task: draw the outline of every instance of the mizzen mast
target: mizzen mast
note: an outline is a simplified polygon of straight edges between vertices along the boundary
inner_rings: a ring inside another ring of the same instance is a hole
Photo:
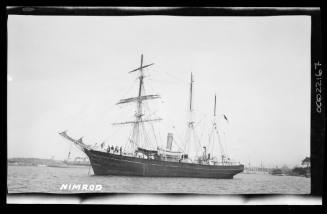
[[[222,145],[219,131],[217,127],[216,118],[216,95],[215,93],[214,100],[214,104],[213,119],[213,123],[211,135],[209,137],[210,140],[213,136],[212,135],[212,134],[216,134],[218,142],[220,147],[222,162],[224,162],[225,157],[226,159],[226,155],[225,153]]]

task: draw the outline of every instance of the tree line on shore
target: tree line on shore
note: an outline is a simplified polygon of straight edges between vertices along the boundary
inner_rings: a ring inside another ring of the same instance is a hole
[[[245,171],[252,172],[263,172],[273,174],[287,175],[294,176],[304,176],[309,177],[311,168],[310,165],[310,157],[307,157],[303,159],[301,163],[301,166],[296,166],[292,168],[290,168],[286,165],[284,165],[281,167],[269,168],[261,167],[249,167],[251,166],[245,167]]]

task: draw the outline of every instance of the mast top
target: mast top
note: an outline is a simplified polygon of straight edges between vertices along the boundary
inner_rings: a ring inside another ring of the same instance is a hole
[[[142,71],[144,67],[145,68],[153,65],[155,64],[153,63],[146,65],[143,66],[143,54],[141,54],[141,62],[140,67],[137,68],[131,71],[128,72],[131,73],[139,70]]]
[[[214,104],[214,118],[216,115],[216,95],[215,93]]]
[[[192,104],[193,100],[193,84],[194,80],[193,79],[193,75],[191,71],[191,75],[190,90],[190,98],[189,109],[192,113],[193,109],[193,104],[192,106],[193,102]]]
[[[149,119],[143,120],[142,117],[145,113],[142,113],[142,102],[146,100],[148,100],[160,98],[160,96],[156,94],[152,94],[144,95],[142,94],[142,90],[144,90],[144,81],[143,68],[149,67],[150,66],[154,64],[154,63],[149,64],[147,65],[143,65],[143,54],[141,54],[141,58],[140,67],[137,68],[129,72],[129,73],[137,71],[139,71],[139,85],[138,94],[136,97],[132,97],[119,100],[120,101],[116,104],[123,104],[132,102],[136,102],[137,104],[137,111],[135,114],[136,120],[134,121],[130,121],[117,123],[113,123],[113,125],[117,125],[133,123],[134,123],[137,127],[139,123],[153,121],[157,121],[161,120],[161,118],[153,119]]]
[[[140,79],[139,89],[138,93],[139,92],[137,97],[133,97],[124,99],[122,99],[116,104],[122,104],[132,102],[137,102],[140,104],[141,104],[143,100],[153,99],[160,98],[160,96],[155,94],[153,95],[142,95],[142,88],[144,84],[143,80],[144,78],[143,72],[143,68],[149,67],[150,66],[154,64],[155,63],[153,63],[146,65],[143,66],[143,54],[141,54],[141,60],[140,67],[137,68],[129,72],[130,73],[137,71],[140,71],[139,79]]]

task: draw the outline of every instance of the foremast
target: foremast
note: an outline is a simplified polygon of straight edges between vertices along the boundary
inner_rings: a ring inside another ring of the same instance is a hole
[[[160,121],[161,119],[162,118],[147,119],[143,119],[144,114],[143,109],[143,101],[147,100],[160,98],[160,96],[156,94],[144,95],[143,96],[144,88],[144,77],[145,79],[144,71],[143,69],[147,67],[151,66],[155,63],[152,63],[147,65],[143,65],[143,53],[141,56],[141,60],[140,65],[139,67],[129,72],[130,73],[132,73],[138,71],[139,75],[138,77],[139,81],[138,93],[136,97],[122,99],[116,104],[123,104],[132,102],[136,102],[136,111],[134,115],[135,119],[134,121],[129,121],[117,123],[113,123],[113,125],[133,124],[133,128],[132,133],[130,140],[131,145],[132,143],[133,151],[136,151],[137,147],[141,147],[140,142],[141,140],[140,131],[144,128],[143,123],[147,122],[156,121]]]

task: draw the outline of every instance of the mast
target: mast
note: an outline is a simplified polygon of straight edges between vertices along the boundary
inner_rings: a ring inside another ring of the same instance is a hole
[[[214,119],[216,115],[216,95],[215,93],[214,106]]]
[[[153,121],[157,121],[161,120],[161,118],[149,119],[142,120],[144,115],[142,105],[144,100],[155,99],[160,98],[160,96],[155,94],[153,95],[143,95],[142,91],[144,90],[144,78],[145,78],[144,74],[143,69],[152,65],[154,64],[152,63],[147,65],[143,65],[143,54],[141,54],[141,59],[140,66],[137,68],[129,72],[129,73],[133,73],[134,72],[139,71],[139,77],[138,75],[139,83],[137,97],[128,98],[124,99],[122,99],[116,104],[123,104],[132,102],[136,102],[136,113],[134,114],[135,120],[133,121],[129,121],[117,123],[113,123],[113,125],[118,125],[133,124],[133,131],[131,140],[130,140],[134,148],[133,147],[134,150],[138,147],[140,146],[140,127],[141,123]]]
[[[215,144],[215,140],[216,138],[220,147],[221,154],[221,158],[222,162],[224,162],[224,158],[226,157],[224,149],[222,144],[220,135],[219,131],[217,127],[216,118],[216,95],[215,93],[214,100],[213,117],[212,128],[211,133],[209,135],[209,145],[213,146],[213,148]],[[213,144],[210,143],[212,142]]]
[[[189,109],[191,113],[192,111],[192,97],[193,83],[193,76],[191,72],[191,76],[190,89],[190,104]]]
[[[133,131],[134,141],[134,145],[139,146],[140,136],[139,137],[140,126],[140,122],[142,118],[143,114],[142,113],[142,101],[141,97],[142,95],[143,77],[144,79],[143,70],[143,53],[141,56],[141,62],[139,72],[139,87],[137,103],[137,111],[135,115],[136,120],[135,121]]]
[[[215,93],[214,100],[214,106],[213,117],[214,115],[213,120],[213,126],[216,131],[216,95]]]
[[[189,107],[190,119],[188,123],[189,128],[193,128],[194,121],[193,120],[193,116],[192,118],[193,114],[193,81],[194,83],[192,72],[191,74],[190,90],[190,100]]]
[[[195,150],[193,155],[198,155],[198,150],[197,152],[196,146],[200,146],[198,147],[201,148],[201,145],[195,145],[195,142],[199,143],[197,136],[195,132],[194,126],[193,113],[194,109],[193,108],[193,93],[194,93],[193,89],[193,85],[194,81],[192,71],[191,73],[190,89],[189,106],[188,110],[189,112],[189,119],[187,123],[186,139],[184,147],[184,151],[186,151],[186,153],[190,154],[190,148],[194,149]],[[190,156],[192,156],[191,154]]]
[[[223,163],[226,156],[223,148],[220,136],[219,130],[217,129],[216,118],[216,95],[215,93],[214,106],[214,124],[213,122],[214,128],[218,138],[218,142],[220,146],[221,154],[222,163]]]
[[[139,98],[141,98],[143,82],[144,75],[143,74],[143,53],[141,56],[141,62],[139,72],[140,70],[139,75],[139,90],[138,94],[137,109],[137,113],[138,111],[137,115],[135,115],[137,120],[140,120],[142,116],[142,99]]]

